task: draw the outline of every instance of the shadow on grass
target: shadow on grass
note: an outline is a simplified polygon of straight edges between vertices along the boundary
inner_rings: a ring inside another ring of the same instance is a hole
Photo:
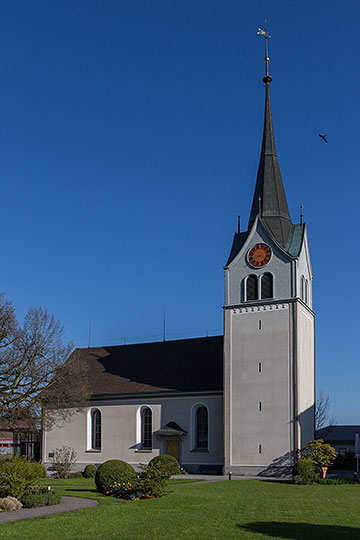
[[[253,522],[243,525],[238,525],[239,528],[253,533],[261,533],[268,537],[272,537],[296,540],[327,540],[331,539],[336,540],[360,540],[360,529],[345,526],[323,525],[300,523],[272,522]]]

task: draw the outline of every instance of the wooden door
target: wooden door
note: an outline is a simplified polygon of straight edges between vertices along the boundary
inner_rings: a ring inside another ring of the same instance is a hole
[[[167,439],[166,442],[166,454],[170,455],[174,457],[178,460],[179,463],[180,459],[180,441],[176,439]]]

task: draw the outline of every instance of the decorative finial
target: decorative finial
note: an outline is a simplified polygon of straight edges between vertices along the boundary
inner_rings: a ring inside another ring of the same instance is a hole
[[[260,35],[264,36],[265,40],[265,56],[264,60],[265,64],[265,76],[262,80],[266,83],[270,83],[272,79],[272,78],[269,74],[269,66],[268,66],[270,58],[269,59],[268,48],[268,39],[271,38],[267,30],[267,22],[265,19],[265,28],[264,30],[260,28],[258,30],[257,34]]]
[[[300,205],[300,224],[303,225],[303,207],[304,209],[303,205]]]
[[[238,215],[238,231],[236,232],[240,233],[240,215]]]
[[[258,200],[258,215],[261,216],[261,198],[259,195]]]

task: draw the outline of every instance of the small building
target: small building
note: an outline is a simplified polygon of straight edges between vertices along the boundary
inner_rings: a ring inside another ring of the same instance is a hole
[[[358,433],[360,436],[360,425],[331,425],[320,429],[316,431],[316,438],[321,438],[327,443],[331,445],[340,455],[344,456],[348,452],[355,452],[355,435]]]
[[[41,435],[34,425],[30,425],[26,422],[20,421],[14,424],[9,424],[8,420],[4,419],[0,421],[0,454],[4,456],[20,455],[24,455],[35,460],[40,460],[40,447]]]

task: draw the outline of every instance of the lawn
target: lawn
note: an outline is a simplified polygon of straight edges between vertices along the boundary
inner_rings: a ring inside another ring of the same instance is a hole
[[[111,538],[131,540],[234,540],[243,539],[346,540],[360,540],[360,485],[325,486],[319,485],[305,486],[257,480],[222,481],[218,483],[172,484],[169,488],[173,491],[165,498],[131,502],[122,502],[110,497],[102,496],[95,491],[93,479],[80,479],[58,480],[47,480],[47,484],[58,485],[58,490],[67,495],[95,498],[100,502],[97,507],[31,520],[0,525],[0,538],[36,540],[75,539],[107,539]]]

